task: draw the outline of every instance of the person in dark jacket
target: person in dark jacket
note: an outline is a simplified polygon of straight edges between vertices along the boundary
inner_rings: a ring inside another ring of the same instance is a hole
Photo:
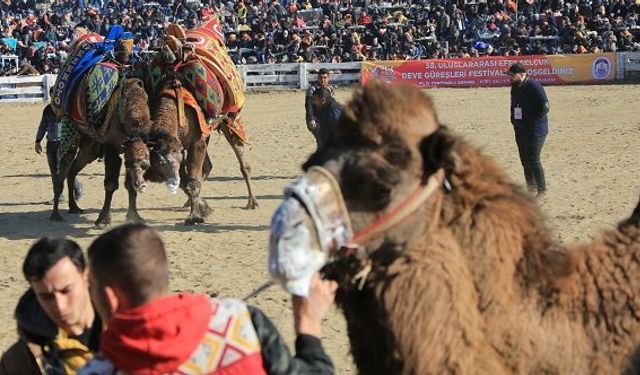
[[[317,140],[317,136],[316,134],[318,126],[318,117],[313,105],[313,97],[315,92],[320,88],[328,89],[332,97],[334,93],[334,89],[329,80],[329,70],[325,68],[318,70],[317,81],[310,84],[307,88],[305,95],[305,116],[307,127]]]
[[[75,242],[66,239],[44,238],[36,242],[29,250],[23,265],[23,273],[30,286],[20,299],[15,310],[19,339],[0,357],[0,375],[45,374],[73,374],[92,357],[92,352],[97,350],[102,324],[91,303],[88,284],[88,272],[82,250]]]
[[[46,134],[47,139],[46,150],[46,155],[53,184],[54,182],[54,175],[58,173],[58,150],[60,143],[60,134],[59,123],[52,109],[51,104],[48,104],[43,111],[42,116],[35,139],[35,144],[34,149],[37,154],[42,154],[42,147],[41,143]],[[82,185],[76,177],[74,188],[74,194],[76,199],[80,199],[83,190]],[[64,200],[63,195],[61,195],[60,200]],[[53,204],[53,200],[47,203]]]
[[[509,69],[507,73],[510,77],[511,85],[511,122],[514,128],[516,142],[521,162],[523,166],[527,187],[530,192],[536,194],[538,199],[545,198],[547,191],[547,187],[543,168],[540,157],[543,146],[548,133],[548,114],[550,107],[546,93],[542,85],[528,76],[525,67],[519,63],[515,63]]]
[[[333,364],[321,345],[321,320],[333,303],[337,285],[334,281],[322,280],[316,275],[312,281],[309,296],[305,298],[294,296],[292,300],[296,336],[296,354],[292,355],[273,323],[258,309],[239,300],[224,298],[211,298],[205,294],[168,293],[169,265],[163,242],[157,233],[143,224],[126,224],[103,234],[90,245],[88,252],[89,257],[91,294],[97,310],[107,326],[100,339],[100,353],[77,374],[93,375],[122,373],[244,374],[334,374]]]
[[[329,88],[318,88],[313,95],[313,101],[314,113],[317,119],[317,127],[314,136],[316,137],[317,147],[319,148],[326,142],[331,129],[337,125],[343,110],[342,105],[335,100]]]

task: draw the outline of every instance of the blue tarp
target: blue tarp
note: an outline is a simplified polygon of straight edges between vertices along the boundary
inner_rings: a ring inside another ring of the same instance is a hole
[[[15,50],[17,46],[17,40],[14,38],[2,38],[2,39],[11,49]]]

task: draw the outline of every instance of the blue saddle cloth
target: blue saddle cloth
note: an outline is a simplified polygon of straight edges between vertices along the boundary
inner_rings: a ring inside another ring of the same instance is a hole
[[[103,42],[95,43],[87,41],[83,43],[77,48],[66,62],[56,80],[52,97],[52,108],[57,116],[65,116],[70,113],[76,91],[80,83],[90,69],[108,57],[113,57],[113,51],[118,42],[123,39],[131,39],[133,35],[129,32],[125,32],[121,25],[114,25],[110,28]]]

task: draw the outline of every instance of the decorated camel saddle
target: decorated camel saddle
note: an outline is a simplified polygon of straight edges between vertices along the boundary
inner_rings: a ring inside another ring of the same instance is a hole
[[[180,105],[187,105],[193,108],[198,114],[199,119],[206,118],[200,125],[204,135],[208,135],[210,130],[217,128],[221,124],[219,118],[228,113],[238,114],[244,103],[243,81],[226,51],[219,21],[215,18],[194,29],[185,31],[181,26],[173,24],[168,27],[165,39],[165,49],[172,52],[175,61],[167,61],[167,57],[161,54],[151,62],[149,70],[149,85],[153,91],[176,98]],[[244,142],[247,143],[247,135],[238,115],[231,121],[226,120],[226,126]],[[180,88],[170,83],[178,80]]]
[[[120,25],[113,25],[105,38],[96,33],[86,33],[79,36],[72,46],[71,55],[65,63],[55,83],[52,95],[52,109],[59,118],[67,118],[81,126],[90,127],[94,130],[107,122],[109,116],[117,104],[118,99],[117,90],[123,77],[123,70],[121,65],[114,56],[114,51],[117,47],[124,53],[130,54],[133,46],[133,41],[131,33],[125,32]]]

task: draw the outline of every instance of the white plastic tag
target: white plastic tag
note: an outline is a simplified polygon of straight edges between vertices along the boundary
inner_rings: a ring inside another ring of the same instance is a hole
[[[520,107],[515,107],[514,110],[514,119],[517,120],[522,120],[522,108]]]

